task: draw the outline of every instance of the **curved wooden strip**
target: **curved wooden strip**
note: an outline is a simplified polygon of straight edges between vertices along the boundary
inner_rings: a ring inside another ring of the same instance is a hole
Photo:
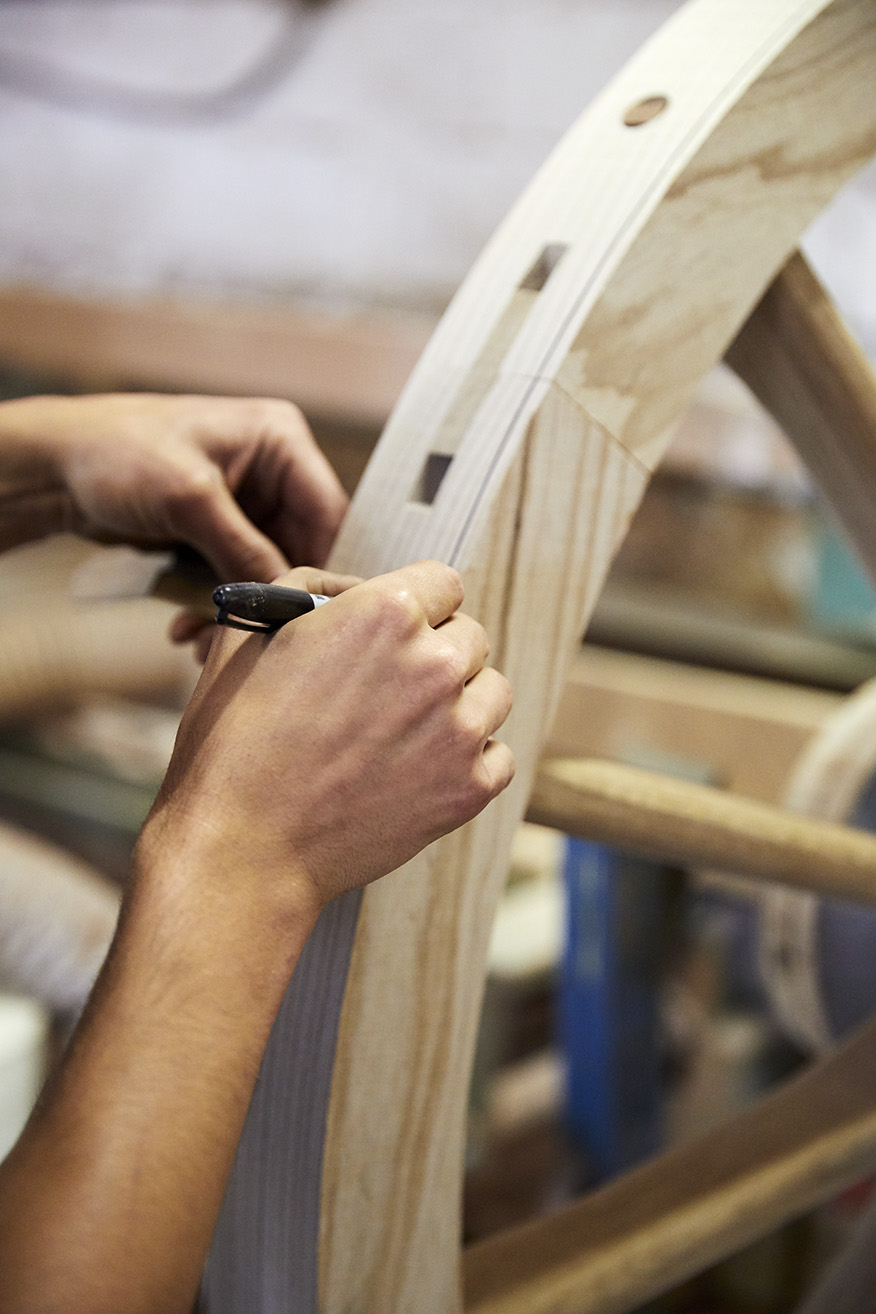
[[[503,883],[508,853],[566,668],[609,566],[676,417],[699,379],[717,359],[807,224],[876,148],[876,108],[868,94],[876,61],[876,12],[853,0],[694,0],[615,80],[559,148],[494,239],[452,305],[416,370],[365,474],[332,564],[371,574],[428,554],[453,562],[464,572],[468,608],[488,625],[496,661],[517,688],[517,709],[506,731],[520,762],[516,785],[479,819],[367,891],[359,918],[339,1027],[324,1159],[319,1173],[327,1072],[335,1038],[337,991],[323,1007],[322,979],[342,974],[342,953],[319,926],[265,1058],[263,1084],[285,1064],[309,1087],[304,1107],[289,1101],[269,1154],[292,1173],[280,1196],[261,1189],[265,1157],[255,1132],[239,1157],[206,1284],[211,1312],[233,1309],[214,1274],[235,1269],[238,1309],[273,1311],[256,1276],[268,1267],[285,1309],[311,1314],[315,1287],[314,1220],[320,1209],[319,1308],[363,1314],[447,1314],[459,1304],[459,1210],[467,1090],[492,917]],[[630,109],[657,92],[668,100],[665,111],[640,127],[625,126]],[[270,1225],[277,1215],[290,1220],[285,1242]]]
[[[698,864],[862,903],[876,903],[876,838],[866,832],[809,818],[721,790],[668,777],[623,764],[596,760],[548,760],[539,767],[526,819],[630,852],[682,865]]]
[[[818,943],[819,898],[814,894],[778,888],[763,893],[760,930],[761,972],[776,1016],[790,1035],[807,1050],[821,1052],[832,1043],[822,990]],[[856,690],[814,735],[795,763],[786,792],[787,806],[797,812],[838,822],[851,816],[866,785],[876,771],[876,679]]]
[[[876,1024],[869,1024],[839,1050],[720,1127],[677,1148],[558,1213],[471,1247],[465,1258],[465,1314],[623,1314],[830,1197],[876,1168]]]

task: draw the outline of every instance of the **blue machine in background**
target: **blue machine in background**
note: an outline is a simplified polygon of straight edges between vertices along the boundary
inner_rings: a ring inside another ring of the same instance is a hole
[[[662,1137],[663,1078],[666,1048],[661,1025],[661,978],[665,970],[667,915],[675,873],[587,841],[568,838],[564,862],[566,934],[558,987],[557,1028],[566,1068],[565,1119],[569,1135],[591,1164],[596,1180],[609,1178],[659,1150]]]

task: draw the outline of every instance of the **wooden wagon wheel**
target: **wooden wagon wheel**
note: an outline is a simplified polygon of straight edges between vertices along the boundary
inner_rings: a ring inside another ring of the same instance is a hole
[[[332,565],[370,575],[428,555],[454,563],[465,575],[466,607],[484,621],[518,700],[506,733],[519,760],[516,785],[480,818],[366,892],[340,900],[325,912],[294,977],[269,1044],[209,1262],[203,1291],[209,1313],[447,1314],[460,1308],[460,1196],[467,1092],[492,916],[503,885],[512,834],[525,808],[540,747],[570,660],[631,516],[696,384],[723,353],[811,220],[876,149],[876,7],[866,0],[693,0],[615,79],[556,151],[497,234],[458,294],[410,381],[360,485]],[[626,1309],[876,1162],[876,1061],[869,1037],[811,1087],[785,1095],[784,1115],[763,1111],[747,1143],[731,1130],[690,1161],[683,1179],[650,1167],[554,1222],[482,1246],[467,1261],[466,1307],[481,1313]],[[735,1172],[752,1183],[748,1196],[736,1194],[720,1219],[694,1190],[709,1181],[717,1201]]]

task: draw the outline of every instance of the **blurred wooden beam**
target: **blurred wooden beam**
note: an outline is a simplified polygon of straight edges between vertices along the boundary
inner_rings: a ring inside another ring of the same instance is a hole
[[[0,290],[0,367],[61,378],[88,389],[151,388],[176,391],[279,396],[295,401],[308,416],[374,429],[383,424],[435,325],[432,317],[405,312],[377,311],[345,315],[294,310],[272,302],[264,305],[161,300],[86,299],[15,287]]]
[[[557,714],[545,748],[546,755],[557,757],[601,757],[657,767],[672,759],[693,768],[696,776],[734,792],[776,803],[782,798],[793,763],[814,732],[843,704],[842,694],[748,675],[739,675],[651,657],[618,652],[585,643],[569,674]]]
[[[876,1024],[871,1022],[826,1058],[715,1129],[673,1149],[566,1208],[477,1244],[464,1254],[465,1314],[617,1314],[631,1310],[866,1177],[876,1166]]]
[[[780,807],[731,795],[727,792],[618,763],[595,760],[557,759],[541,762],[526,819],[629,852],[682,865],[693,864],[804,888],[831,897],[876,904],[876,837],[848,827],[796,815]]]

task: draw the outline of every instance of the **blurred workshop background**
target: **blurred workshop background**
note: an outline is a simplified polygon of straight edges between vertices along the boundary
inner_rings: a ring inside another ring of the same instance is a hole
[[[1,0],[0,30],[0,395],[128,389],[282,395],[299,403],[351,492],[401,386],[453,291],[522,187],[591,97],[678,5],[672,0]],[[738,1108],[870,1012],[876,1001],[876,929],[870,914],[805,898],[777,902],[733,873],[669,868],[524,824],[495,934],[472,1096],[465,1234],[469,1240],[553,1207]],[[547,751],[620,760],[776,803],[788,798],[799,754],[876,670],[876,614],[872,592],[790,444],[724,366],[706,379],[636,517],[580,653]],[[0,558],[0,1153],[9,1146],[86,995],[111,933],[131,846],[157,787],[197,668],[165,638],[172,607],[153,598],[96,599],[107,578],[124,594],[128,555],[61,537]],[[869,1181],[647,1308],[780,1314],[791,1308],[850,1228],[872,1192]],[[876,356],[876,169],[867,171],[808,233],[804,249],[870,358]],[[796,984],[766,979],[763,964],[777,924],[807,963]],[[876,815],[863,787],[851,810],[865,827]]]

